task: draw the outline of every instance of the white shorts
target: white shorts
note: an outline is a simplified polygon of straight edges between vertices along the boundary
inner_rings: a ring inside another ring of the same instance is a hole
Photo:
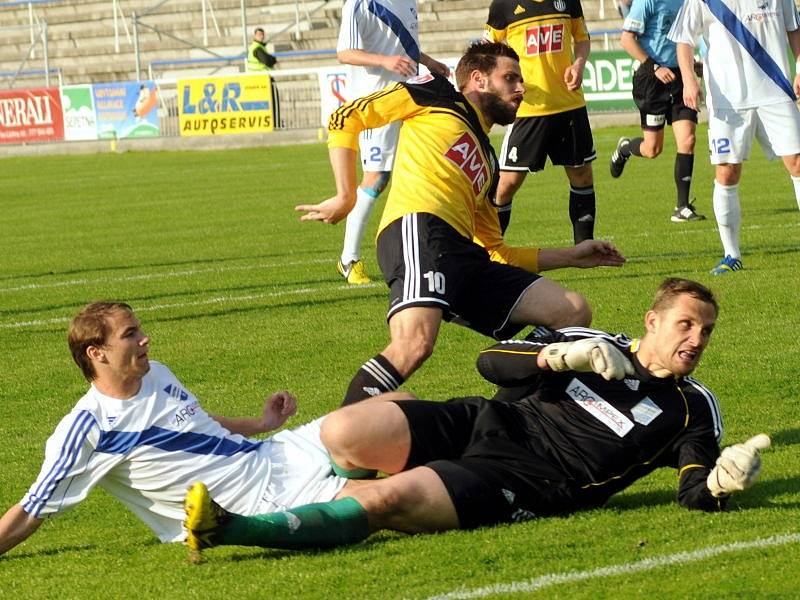
[[[396,121],[380,128],[362,131],[359,138],[360,152],[363,172],[388,172],[392,170],[402,121]]]
[[[268,481],[259,505],[258,514],[281,511],[306,504],[333,500],[336,495],[346,484],[347,479],[334,475],[331,469],[330,458],[320,439],[321,418],[292,430],[284,430],[269,438],[272,443],[269,452],[271,467]]]
[[[800,154],[800,111],[794,102],[788,102],[747,109],[716,109],[710,111],[708,132],[711,163],[715,165],[728,163],[740,164],[749,158],[754,138],[757,138],[767,158],[772,161],[776,156],[788,156]]]

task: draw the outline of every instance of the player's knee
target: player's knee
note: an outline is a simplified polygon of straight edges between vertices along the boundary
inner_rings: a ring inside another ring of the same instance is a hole
[[[783,159],[787,169],[790,175],[794,177],[800,177],[800,154],[796,154]]]
[[[640,146],[640,152],[644,157],[649,158],[655,158],[661,154],[663,150],[663,145],[656,142],[650,143],[643,142]]]
[[[572,291],[565,292],[565,301],[561,313],[558,317],[559,323],[555,324],[553,328],[558,328],[570,326],[577,326],[586,327],[590,325],[592,320],[592,310],[587,300],[582,294]]]
[[[359,439],[358,430],[360,426],[360,419],[355,418],[354,412],[347,409],[340,409],[328,415],[321,424],[320,439],[330,454],[334,462],[341,467],[350,468],[357,466],[355,461],[357,449],[355,442]]]
[[[740,175],[740,171],[728,165],[719,165],[716,170],[715,179],[716,182],[723,186],[733,186],[739,184]]]

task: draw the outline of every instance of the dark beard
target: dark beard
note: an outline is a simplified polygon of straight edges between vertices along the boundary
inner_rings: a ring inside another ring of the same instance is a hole
[[[482,110],[487,117],[496,124],[501,125],[507,125],[513,123],[516,117],[516,108],[503,101],[499,96],[491,92],[485,92],[481,94],[482,102]]]

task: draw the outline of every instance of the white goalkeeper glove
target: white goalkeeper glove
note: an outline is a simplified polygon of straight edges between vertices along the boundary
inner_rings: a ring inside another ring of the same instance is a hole
[[[768,435],[762,433],[755,436],[743,443],[730,446],[723,449],[707,479],[707,486],[714,497],[724,497],[734,492],[746,489],[753,485],[759,477],[761,464],[759,451],[770,447],[771,441]]]
[[[547,345],[542,352],[543,357],[549,368],[557,372],[569,370],[597,373],[607,380],[624,378],[626,374],[634,375],[634,368],[631,361],[615,346],[602,338],[596,337],[570,342],[560,342]]]

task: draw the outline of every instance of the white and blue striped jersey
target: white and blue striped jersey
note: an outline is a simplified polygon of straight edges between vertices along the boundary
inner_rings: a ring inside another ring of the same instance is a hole
[[[342,21],[337,46],[337,52],[354,49],[376,54],[396,56],[405,56],[419,63],[420,57],[418,30],[417,4],[415,0],[346,0],[342,12]],[[355,98],[367,95],[380,90],[393,83],[406,80],[403,76],[379,67],[362,67],[356,71],[353,89]]]
[[[83,500],[96,485],[100,485],[122,502],[163,541],[178,541],[184,538],[182,522],[185,517],[182,504],[187,487],[197,480],[206,483],[213,498],[229,511],[249,515],[271,512],[311,502],[331,500],[344,484],[344,480],[330,474],[329,457],[319,441],[319,423],[315,422],[295,430],[281,432],[263,441],[256,441],[229,432],[203,410],[196,399],[164,365],[151,360],[151,369],[143,378],[140,390],[132,399],[121,400],[105,396],[93,386],[61,421],[46,444],[45,458],[39,476],[19,504],[32,516],[43,518],[66,510]]]
[[[709,109],[747,109],[795,100],[790,79],[786,32],[798,29],[800,22],[793,0],[686,0],[669,34],[670,40],[696,46],[700,37],[709,50],[704,59],[704,77],[706,84],[706,103]]]

